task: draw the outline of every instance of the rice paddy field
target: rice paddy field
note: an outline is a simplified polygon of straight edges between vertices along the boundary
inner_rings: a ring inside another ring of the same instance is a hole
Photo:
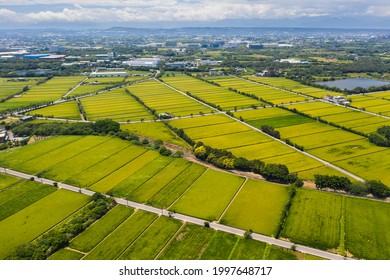
[[[68,101],[70,102],[65,102],[58,104],[31,111],[26,114],[31,115],[39,115],[45,117],[61,118],[66,119],[72,119],[79,120],[81,119],[79,110],[78,105],[76,101]]]
[[[250,159],[260,159],[268,163],[279,163],[286,164],[291,172],[303,172],[311,169],[324,167],[322,163],[300,153],[290,147],[278,142],[267,136],[259,132],[232,119],[222,115],[212,115],[193,118],[170,121],[171,125],[183,129],[186,134],[194,140],[202,142],[209,146],[226,149],[230,151],[238,157],[244,157]],[[253,112],[263,110],[262,109],[237,112],[236,116],[248,114],[254,117]],[[273,110],[278,108],[269,108]],[[312,179],[312,177],[306,179]]]
[[[356,111],[343,107],[328,103],[322,102],[311,102],[310,103],[306,103],[290,105],[285,106],[291,109],[294,108],[299,111],[314,117],[323,119],[323,120],[341,125],[363,133],[369,134],[375,131],[380,127],[384,125],[390,125],[390,120],[382,117],[378,116],[371,115],[363,112]]]
[[[386,116],[390,116],[390,92],[383,92],[379,93],[375,93],[362,95],[353,95],[348,97],[351,101],[351,106],[370,112],[381,115]]]
[[[340,95],[340,93],[335,92],[318,88],[307,86],[295,81],[284,78],[263,77],[245,76],[245,78],[271,86],[282,89],[289,90],[293,92],[300,93],[311,97],[318,98],[322,98],[328,95],[334,96],[335,95]]]
[[[0,228],[2,233],[0,236],[0,258],[3,259],[7,257],[18,246],[33,240],[51,228],[70,216],[79,209],[88,203],[90,199],[89,197],[76,193],[63,190],[55,190],[50,193],[47,193],[32,203],[23,207],[16,212],[4,219],[0,221]],[[23,198],[21,198],[16,201],[14,198],[14,203],[22,203]],[[44,188],[55,188],[53,187],[41,186]],[[25,187],[31,189],[31,184],[29,188],[26,184]],[[40,192],[44,192],[42,188]]]
[[[326,249],[333,248],[339,252],[345,250],[352,254],[356,258],[381,259],[388,259],[390,255],[389,244],[390,240],[390,236],[388,232],[389,218],[386,214],[389,210],[389,204],[387,203],[369,200],[362,198],[345,197],[341,195],[321,192],[305,189],[300,189],[294,198],[285,225],[282,235],[294,242],[300,243],[319,248]]]
[[[139,123],[121,124],[121,129],[129,132],[134,134],[157,140],[161,140],[167,142],[187,148],[190,146],[161,122],[142,122],[144,123]]]
[[[42,79],[35,79],[37,78],[32,79],[28,79],[8,78],[0,78],[0,100],[2,100],[9,97],[19,93],[24,89],[22,88],[26,87],[26,86],[30,88],[36,85],[37,82],[41,80]]]
[[[110,89],[110,88],[115,86],[116,85],[104,83],[100,84],[88,84],[85,83],[83,84],[72,91],[68,96],[69,97],[71,97],[85,95],[99,92],[101,91]]]
[[[199,177],[183,195],[173,205],[170,209],[174,211],[197,217],[203,218],[211,221],[218,220],[234,196],[238,191],[245,180],[241,177],[209,169]]]
[[[55,77],[37,86],[32,87],[31,89],[24,93],[19,97],[12,98],[3,103],[0,110],[9,108],[10,109],[22,107],[27,106],[31,104],[38,104],[47,102],[51,102],[59,99],[86,78],[82,76],[70,76],[68,77]]]
[[[162,260],[195,260],[199,259],[206,260],[226,260],[230,259],[249,260],[274,259],[275,254],[281,259],[297,259],[295,252],[274,247],[270,250],[264,250],[267,246],[261,242],[245,239],[241,237],[192,224],[185,224],[179,221],[162,216],[151,214],[140,210],[134,211],[127,207],[117,206],[96,223],[71,241],[70,246],[52,255],[49,259],[82,259],[86,260],[97,259],[147,260],[157,259]],[[107,220],[116,221],[116,228]],[[124,210],[127,216],[120,215]],[[103,218],[110,224],[103,223]],[[83,245],[84,240],[88,245]],[[93,240],[92,244],[89,240]],[[70,252],[78,252],[76,254]]]
[[[40,174],[44,177],[111,194],[172,211],[221,223],[246,230],[251,229],[255,232],[273,236],[288,198],[288,187],[263,181],[249,180],[239,176],[214,170],[181,158],[163,157],[156,152],[115,138],[92,136],[66,136],[49,138],[17,149],[0,152],[0,165],[30,173]],[[118,204],[100,219],[71,241],[68,248],[62,249],[49,258],[53,259],[293,259],[310,257],[225,233],[137,210]],[[381,248],[390,242],[387,230],[389,204],[370,200],[347,197],[341,195],[306,189],[298,189],[289,212],[281,236],[299,244],[304,244],[325,250],[334,249],[342,253],[347,251],[359,258],[389,258],[389,252]],[[16,246],[32,240],[76,212],[89,201],[89,197],[33,182],[21,180],[0,174],[0,229],[7,234],[0,236],[0,258],[6,258]]]
[[[261,109],[238,112],[237,115],[241,117],[250,124],[256,127],[261,127],[261,125],[270,125],[280,132],[281,139],[288,139],[294,143],[304,147],[305,151],[311,154],[341,167],[364,178],[381,180],[388,183],[387,177],[384,173],[376,172],[378,169],[378,163],[374,164],[379,158],[383,158],[384,154],[389,153],[387,148],[377,146],[369,142],[365,137],[349,132],[341,130],[337,128],[293,113],[279,108],[261,108]],[[288,165],[288,156],[279,161]],[[302,174],[310,178],[309,173],[305,172]],[[276,158],[272,158],[273,161],[278,162]],[[315,169],[309,172],[314,174]],[[381,167],[387,169],[385,164]],[[322,104],[318,104],[320,109]],[[367,164],[368,161],[373,164]]]
[[[338,248],[340,243],[341,229],[340,221],[342,213],[342,195],[327,194],[313,190],[306,190],[300,189],[295,196],[286,221],[282,234],[282,236],[296,243],[308,245],[323,249]]]
[[[310,97],[302,96],[289,92],[277,89],[257,83],[242,79],[233,77],[221,77],[216,79],[211,78],[210,80],[220,85],[225,88],[232,88],[242,92],[252,94],[268,102],[275,104],[283,104],[293,102],[298,102],[311,99]]]
[[[262,181],[248,180],[244,185],[238,196],[233,201],[231,205],[221,219],[221,223],[229,225],[246,230],[250,229],[256,232],[271,236],[275,234],[276,226],[280,220],[282,211],[288,199],[288,189],[287,187]]]
[[[107,259],[140,260],[167,259],[215,259],[276,259],[297,259],[299,255],[292,251],[274,247],[270,250],[266,250],[268,245],[257,241],[244,239],[234,235],[191,224],[184,224],[183,222],[166,217],[153,214],[121,205],[117,205],[84,231],[73,239],[68,246],[52,254],[48,259],[53,260]],[[24,180],[19,180],[15,183],[10,176],[0,175],[6,179],[10,185],[6,190],[16,190],[20,194],[23,188],[26,194],[17,196],[10,191],[6,194],[0,191],[0,208],[8,195],[12,198],[9,200],[22,206],[23,198],[34,191],[42,193],[42,196],[29,204],[22,207],[17,211],[0,221],[0,227],[3,233],[0,237],[0,258],[6,258],[19,245],[32,241],[45,232],[69,219],[73,216],[91,200],[87,196]],[[13,232],[7,232],[11,228]],[[3,185],[6,180],[2,180]]]
[[[118,89],[90,97],[82,98],[80,100],[88,119],[91,120],[107,119],[108,118],[117,121],[123,122],[132,121],[150,120],[154,118],[141,104],[136,101],[133,97],[126,93],[124,89]]]
[[[191,99],[184,95],[174,90],[155,80],[151,80],[144,82],[135,84],[128,87],[127,88],[130,92],[139,98],[149,107],[155,110],[157,114],[165,113],[169,113],[176,117],[194,115],[205,113],[208,113],[213,110],[203,105],[196,101]]]
[[[241,95],[235,92],[227,90],[227,89],[210,84],[204,81],[199,80],[195,78],[184,75],[178,75],[174,77],[164,77],[162,80],[168,84],[183,92],[188,92],[206,102],[220,106],[224,110],[232,110],[245,108],[249,108],[253,106],[258,106],[265,105],[261,102],[246,96]]]

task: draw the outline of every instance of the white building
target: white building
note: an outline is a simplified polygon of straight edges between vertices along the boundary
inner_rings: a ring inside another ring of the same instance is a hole
[[[126,77],[128,76],[127,72],[94,72],[90,74],[89,77],[93,78],[102,77]]]
[[[337,104],[343,105],[345,106],[349,106],[350,104],[351,103],[344,98],[346,97],[340,96],[334,96],[326,95],[324,98],[324,100]]]
[[[139,58],[141,59],[136,59],[128,61],[124,61],[123,64],[125,64],[131,67],[157,67],[160,62],[161,62],[161,59],[157,58]]]

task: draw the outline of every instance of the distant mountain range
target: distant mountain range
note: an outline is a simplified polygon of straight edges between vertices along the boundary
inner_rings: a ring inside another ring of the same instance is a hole
[[[127,31],[131,29],[136,30],[146,30],[161,28],[158,30],[165,29],[177,29],[190,27],[195,29],[207,27],[214,28],[216,27],[225,28],[231,27],[236,30],[235,28],[284,28],[316,28],[357,29],[390,29],[390,17],[375,17],[371,16],[347,17],[338,17],[321,16],[317,17],[303,17],[291,19],[243,19],[199,22],[187,21],[180,22],[176,21],[144,22],[133,22],[123,23],[123,26]],[[111,23],[105,23],[104,21],[99,23],[92,23],[88,22],[84,23],[64,23],[59,22],[24,25],[15,23],[9,24],[5,22],[1,24],[0,29],[20,28],[21,29],[44,29],[51,28],[80,30],[97,29],[110,29],[115,24]]]

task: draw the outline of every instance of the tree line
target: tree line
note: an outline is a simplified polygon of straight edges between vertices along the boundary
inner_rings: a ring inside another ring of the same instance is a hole
[[[376,180],[372,180],[364,182],[365,183],[360,182],[352,183],[348,178],[340,176],[330,175],[321,175],[318,174],[314,175],[316,187],[319,189],[323,189],[328,188],[336,191],[339,190],[344,191],[353,195],[361,196],[365,196],[371,193],[374,197],[382,199],[390,197],[390,189],[384,184],[380,181]]]
[[[369,137],[369,141],[377,146],[390,147],[390,126],[383,126],[379,128],[378,128],[376,132],[370,134]]]

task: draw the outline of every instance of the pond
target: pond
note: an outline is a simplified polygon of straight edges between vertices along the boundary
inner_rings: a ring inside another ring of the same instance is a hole
[[[385,85],[390,84],[390,81],[385,81],[372,79],[360,78],[351,78],[347,79],[343,79],[339,80],[322,82],[318,82],[317,84],[324,85],[331,87],[336,87],[342,89],[352,90],[358,87],[365,88],[367,88],[373,86],[381,86]]]

